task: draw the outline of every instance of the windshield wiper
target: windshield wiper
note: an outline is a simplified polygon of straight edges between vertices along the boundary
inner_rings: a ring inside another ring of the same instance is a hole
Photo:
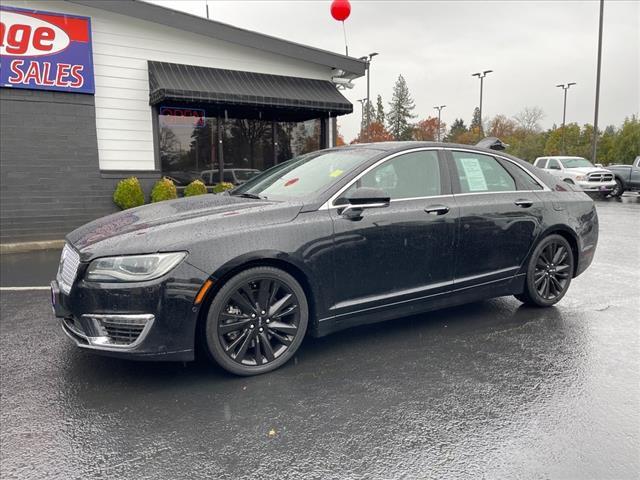
[[[263,199],[267,199],[267,197],[265,196],[261,196],[256,194],[250,193],[242,193],[238,194],[231,194],[231,195],[240,197],[244,198],[259,199],[259,200]]]

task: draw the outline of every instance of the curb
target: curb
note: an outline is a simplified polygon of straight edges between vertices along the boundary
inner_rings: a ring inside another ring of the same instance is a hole
[[[63,247],[65,243],[65,240],[48,240],[46,241],[23,242],[17,243],[10,243],[0,244],[0,255],[29,252],[34,251],[52,249],[58,249]]]

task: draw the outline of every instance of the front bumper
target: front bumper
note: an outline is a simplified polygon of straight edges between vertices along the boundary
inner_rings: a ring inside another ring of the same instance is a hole
[[[61,291],[57,280],[51,283],[52,304],[55,316],[59,318],[63,332],[80,348],[111,356],[142,360],[188,361],[194,359],[194,340],[199,308],[194,302],[197,292],[208,277],[204,273],[184,261],[164,278],[142,283],[100,283],[83,281],[81,272],[68,295]]]
[[[601,182],[576,181],[576,185],[581,188],[584,192],[599,193],[607,193],[611,191],[616,187],[616,181]]]

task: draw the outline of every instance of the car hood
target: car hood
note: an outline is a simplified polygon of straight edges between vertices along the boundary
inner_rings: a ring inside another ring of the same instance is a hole
[[[288,222],[294,219],[302,208],[302,203],[272,201],[249,199],[224,195],[207,194],[193,197],[161,202],[131,209],[98,219],[82,226],[67,235],[67,239],[79,252],[83,261],[99,256],[131,254],[178,250],[187,250],[190,242],[223,233]]]
[[[581,174],[583,175],[595,173],[609,173],[611,172],[607,170],[602,168],[594,167],[578,167],[576,168],[570,168],[564,169],[571,173],[576,174]]]

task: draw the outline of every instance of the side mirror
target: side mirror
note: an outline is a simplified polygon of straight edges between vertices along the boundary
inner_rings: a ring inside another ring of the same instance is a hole
[[[340,213],[343,216],[347,218],[359,218],[365,209],[389,207],[390,203],[390,196],[382,190],[380,189],[368,187],[362,187],[356,189],[343,199],[346,199],[347,204]]]

